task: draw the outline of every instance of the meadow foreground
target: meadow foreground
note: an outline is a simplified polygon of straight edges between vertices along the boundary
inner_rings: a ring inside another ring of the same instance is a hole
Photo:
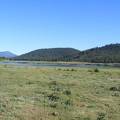
[[[103,69],[95,70],[91,68],[51,68],[40,68],[24,67],[20,67],[1,65],[0,68],[0,120],[119,120],[120,118],[120,70],[116,68]]]

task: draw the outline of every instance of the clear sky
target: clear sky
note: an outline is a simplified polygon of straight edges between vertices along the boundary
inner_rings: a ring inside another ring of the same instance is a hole
[[[70,47],[82,50],[107,44],[114,43],[120,43],[120,0],[0,0],[0,51],[10,51],[19,54],[25,53],[29,51],[41,48],[62,47]]]

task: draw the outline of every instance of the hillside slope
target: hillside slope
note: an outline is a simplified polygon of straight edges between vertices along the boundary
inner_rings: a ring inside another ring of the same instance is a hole
[[[45,49],[41,49],[30,52],[14,58],[16,60],[28,60],[32,61],[30,60],[39,61],[74,61],[87,62],[104,63],[120,63],[120,44],[109,44],[111,45],[107,45],[102,47],[93,48],[88,50],[82,51],[81,52],[78,50],[71,48],[57,48]]]
[[[79,54],[75,59],[78,61],[90,62],[101,63],[99,62],[104,63],[110,63],[114,62],[116,63],[120,63],[120,44],[109,44],[111,45],[102,46],[104,47],[99,47],[83,51],[79,53]]]
[[[39,61],[37,60],[44,61],[72,61],[74,57],[72,56],[76,56],[78,55],[80,51],[72,48],[52,48],[48,49],[40,49],[30,52],[14,58],[16,60],[34,60]]]

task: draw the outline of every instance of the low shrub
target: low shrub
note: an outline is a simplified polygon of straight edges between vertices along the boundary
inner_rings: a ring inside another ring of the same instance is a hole
[[[48,96],[49,100],[57,102],[55,101],[58,101],[59,97],[57,94],[53,93],[49,95]]]
[[[99,72],[99,70],[100,69],[96,68],[95,67],[94,72]]]
[[[110,89],[108,90],[113,91],[120,91],[120,86],[116,86],[118,87],[110,87]]]
[[[105,113],[98,113],[98,115],[97,120],[105,120]]]
[[[51,104],[50,102],[50,107],[55,108],[57,107],[57,103],[56,102],[52,102]]]
[[[65,90],[63,93],[66,95],[71,95],[72,94],[70,90]]]
[[[72,100],[69,99],[67,100],[63,103],[67,106],[69,106],[73,104]]]

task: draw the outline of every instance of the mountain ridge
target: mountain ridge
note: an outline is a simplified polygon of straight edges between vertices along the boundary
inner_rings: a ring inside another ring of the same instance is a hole
[[[47,48],[43,49],[39,49],[29,52],[25,54],[23,54],[19,56],[14,58],[14,59],[19,60],[35,60],[40,61],[38,60],[43,61],[67,61],[72,60],[73,56],[77,55],[80,51],[76,49],[72,48]]]
[[[82,51],[72,48],[51,48],[41,49],[35,50],[25,54],[23,54],[14,58],[14,60],[22,60],[39,61],[72,61],[87,62],[104,63],[120,63],[120,44],[118,43],[116,44],[111,44],[100,47],[97,47]]]
[[[4,51],[0,52],[0,57],[8,58],[12,58],[17,56],[17,55],[9,51]]]
[[[97,62],[101,63],[99,62],[104,63],[110,63],[108,62],[112,63],[116,62],[116,63],[118,62],[119,64],[120,60],[120,44],[118,43],[116,44],[111,44],[100,47],[93,48],[83,51],[81,51],[76,59],[76,60],[84,62],[92,62],[99,63]]]

